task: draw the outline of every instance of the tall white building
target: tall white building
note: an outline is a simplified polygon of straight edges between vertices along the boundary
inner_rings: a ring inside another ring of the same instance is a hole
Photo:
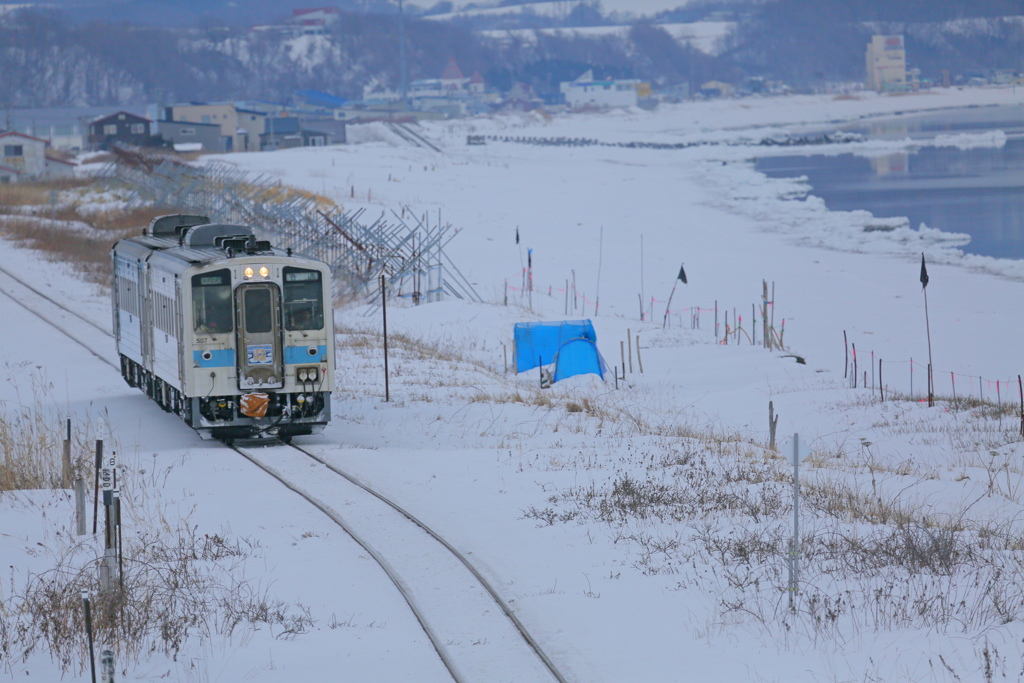
[[[867,85],[869,89],[880,91],[901,90],[907,89],[906,56],[903,35],[874,35],[867,47],[866,59],[867,79]]]

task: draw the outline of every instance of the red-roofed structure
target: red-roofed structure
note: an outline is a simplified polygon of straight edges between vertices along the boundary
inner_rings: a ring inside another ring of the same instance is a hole
[[[481,94],[485,92],[485,82],[483,76],[477,71],[475,71],[468,84],[468,88],[471,93]]]
[[[465,78],[454,57],[451,57],[441,77],[441,81],[463,81]]]

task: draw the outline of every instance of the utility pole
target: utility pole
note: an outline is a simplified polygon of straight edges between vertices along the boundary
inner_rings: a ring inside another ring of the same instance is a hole
[[[406,53],[404,23],[404,11],[403,0],[399,0],[399,47],[401,83],[400,88],[401,99],[404,107],[407,97],[407,76]]]

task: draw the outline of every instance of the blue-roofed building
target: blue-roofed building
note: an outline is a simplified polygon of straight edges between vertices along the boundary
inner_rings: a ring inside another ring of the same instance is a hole
[[[303,90],[296,92],[293,96],[293,102],[296,108],[317,110],[332,111],[343,106],[347,103],[347,99],[329,94],[325,92],[314,90]]]

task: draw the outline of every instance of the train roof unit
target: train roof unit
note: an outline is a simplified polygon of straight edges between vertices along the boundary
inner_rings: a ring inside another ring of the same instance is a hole
[[[250,256],[285,256],[301,261],[318,262],[293,255],[291,249],[284,250],[273,247],[269,241],[258,239],[252,226],[239,224],[211,223],[207,216],[182,214],[174,214],[155,217],[141,236],[123,239],[113,247],[116,252],[142,260],[168,260],[178,262],[177,270],[232,258]]]

